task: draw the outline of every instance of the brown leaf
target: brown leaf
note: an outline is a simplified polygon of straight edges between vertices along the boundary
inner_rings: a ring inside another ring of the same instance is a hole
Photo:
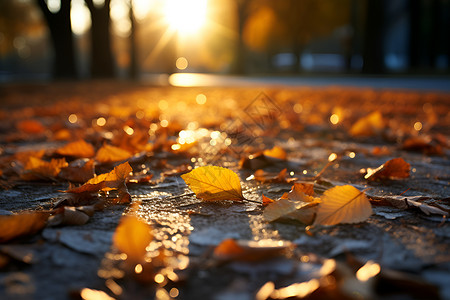
[[[132,171],[132,169],[128,162],[127,162],[115,167],[111,172],[102,174],[92,178],[83,185],[79,187],[70,189],[65,192],[78,194],[81,193],[93,193],[103,191],[118,190],[120,199],[119,203],[129,203],[131,199],[126,186],[126,179]]]
[[[276,175],[269,173],[268,173],[261,169],[257,170],[253,175],[254,179],[263,183],[269,183],[273,182],[284,183],[289,183],[293,181],[297,180],[297,178],[287,178],[287,170],[286,168],[282,170],[277,174]]]
[[[66,167],[61,169],[61,171],[58,176],[62,179],[70,181],[70,182],[83,183],[87,181],[95,175],[95,171],[94,160],[80,159],[81,160],[76,160],[72,162]]]
[[[399,179],[408,178],[410,175],[410,164],[406,162],[403,158],[395,158],[388,161],[379,167],[375,169],[368,168],[367,173],[364,178],[371,181],[377,180],[390,179]]]
[[[19,237],[35,234],[40,231],[45,227],[50,214],[49,212],[28,212],[12,215],[0,215],[0,242],[6,242]]]
[[[67,156],[81,158],[90,158],[94,156],[95,154],[95,150],[93,146],[83,140],[79,140],[74,142],[69,143],[62,147],[56,150],[56,153],[63,156]]]

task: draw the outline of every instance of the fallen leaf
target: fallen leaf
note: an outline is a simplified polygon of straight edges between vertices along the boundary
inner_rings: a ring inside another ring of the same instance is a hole
[[[403,143],[401,147],[401,149],[409,151],[415,151],[422,152],[429,155],[443,155],[444,153],[442,146],[437,143],[430,138],[428,137],[420,136],[416,136],[418,137],[413,137],[406,139]]]
[[[286,151],[282,148],[278,146],[275,146],[271,149],[267,149],[263,151],[263,154],[270,157],[275,158],[282,160],[286,160],[287,159],[287,155]]]
[[[385,127],[385,123],[380,111],[376,111],[360,119],[351,127],[349,132],[352,136],[361,137],[365,137],[372,136],[379,133]]]
[[[257,262],[284,255],[288,250],[293,248],[293,243],[286,241],[265,240],[253,241],[242,241],[244,240],[237,241],[233,239],[224,239],[214,250],[213,255],[216,259],[228,261],[236,261]]]
[[[0,215],[0,242],[6,242],[18,237],[36,234],[36,233],[40,231],[45,227],[50,214],[49,212],[28,212],[12,215]]]
[[[45,179],[56,180],[56,178],[60,172],[62,168],[69,166],[64,158],[60,159],[53,159],[49,162],[42,160],[42,159],[31,156],[26,164],[24,172],[20,177],[24,180],[40,180]]]
[[[317,207],[317,205],[320,201],[319,199],[308,195],[300,191],[300,185],[294,185],[289,193],[285,193],[279,200],[269,204],[265,209],[263,213],[263,220],[270,222],[281,219],[296,220],[308,225],[313,222]]]
[[[95,158],[95,160],[99,162],[100,163],[108,163],[122,161],[129,159],[132,155],[129,151],[113,146],[106,144],[105,143],[97,152]]]
[[[126,162],[115,167],[111,172],[102,174],[92,178],[83,185],[79,187],[70,189],[64,192],[77,194],[88,193],[94,193],[100,191],[105,191],[118,190],[119,194],[120,203],[129,203],[131,199],[126,186],[126,179],[132,171],[132,167],[130,166],[128,162]]]
[[[90,158],[94,156],[95,154],[95,150],[93,146],[83,140],[77,140],[79,141],[72,142],[65,145],[61,147],[56,150],[56,153],[63,156],[67,156],[81,158]]]
[[[254,179],[260,182],[265,183],[277,182],[280,183],[289,183],[293,181],[298,180],[298,178],[290,178],[292,177],[287,178],[287,169],[285,168],[275,175],[275,174],[268,173],[261,169],[257,170],[253,175],[253,177],[251,176],[246,180]]]
[[[153,237],[151,233],[151,228],[148,224],[141,220],[137,217],[133,215],[123,216],[117,228],[113,237],[113,242],[115,247],[121,252],[126,254],[129,261],[135,262],[139,262],[143,261],[145,256],[147,252],[146,248],[150,243],[152,241]]]
[[[70,182],[83,183],[87,181],[95,175],[95,168],[93,159],[88,160],[86,159],[80,159],[72,162],[66,167],[61,169],[61,171],[58,176],[59,178],[70,181]]]
[[[270,204],[271,203],[275,202],[275,200],[269,198],[263,195],[262,196],[262,202],[263,206],[266,206]]]
[[[321,198],[321,202],[318,206],[317,215],[314,221],[313,225],[333,225],[341,223],[357,223],[362,222],[368,219],[372,213],[372,209],[370,203],[365,194],[349,184],[344,186],[337,186],[326,191],[324,193]]]
[[[44,132],[45,131],[45,127],[42,124],[42,123],[36,120],[33,120],[29,119],[31,120],[25,120],[21,121],[16,124],[17,129],[25,133],[30,134],[40,134]]]
[[[196,195],[200,199],[207,201],[214,201],[227,200],[240,201],[245,199],[242,194],[241,184],[238,175],[232,171],[228,169],[216,166],[206,166],[197,168],[188,173],[181,175],[181,176],[186,183]]]
[[[58,209],[57,213],[49,219],[49,226],[70,225],[83,225],[88,222],[90,218],[87,214],[77,207],[71,207],[65,206]]]
[[[406,162],[403,158],[395,158],[388,161],[379,167],[375,169],[368,168],[367,173],[364,178],[371,181],[381,179],[399,179],[408,178],[410,175],[410,164]]]

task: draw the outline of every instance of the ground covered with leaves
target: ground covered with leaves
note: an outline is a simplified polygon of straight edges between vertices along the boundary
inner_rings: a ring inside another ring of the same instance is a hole
[[[320,88],[295,87],[196,88],[152,87],[123,82],[81,82],[35,85],[4,85],[0,92],[0,298],[5,299],[203,299],[450,299],[450,278],[449,177],[450,95],[445,93],[332,87]]]

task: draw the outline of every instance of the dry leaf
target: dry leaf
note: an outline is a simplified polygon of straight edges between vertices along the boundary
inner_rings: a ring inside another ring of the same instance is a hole
[[[263,195],[262,196],[262,205],[265,206],[270,205],[268,204],[273,203],[276,201],[274,200],[269,198]]]
[[[70,189],[65,192],[78,194],[85,193],[92,193],[102,191],[118,190],[119,193],[120,203],[129,203],[131,199],[126,186],[126,179],[132,171],[132,169],[128,162],[127,162],[115,167],[111,172],[102,174],[92,178],[83,185],[79,187]]]
[[[38,232],[44,228],[50,215],[49,212],[29,212],[12,215],[0,215],[0,242],[6,242],[15,238],[23,236],[32,235]]]
[[[293,244],[291,242],[283,241],[266,240],[254,241],[237,241],[233,239],[225,239],[215,248],[213,254],[216,259],[229,261],[227,260],[253,262],[265,260],[279,256],[284,255],[286,251],[293,248]]]
[[[143,261],[145,256],[147,252],[146,248],[150,243],[152,241],[153,237],[151,233],[151,227],[146,223],[135,216],[131,215],[122,217],[121,221],[116,230],[114,235],[113,240],[115,247],[117,247],[119,251],[126,254],[128,259],[133,262],[139,262]]]
[[[80,159],[74,161],[70,163],[68,167],[62,168],[58,176],[59,178],[70,181],[70,182],[83,183],[87,181],[95,175],[95,171],[94,160]]]
[[[129,159],[132,155],[133,154],[127,151],[127,150],[106,144],[105,144],[98,150],[94,160],[98,161],[100,163],[108,163],[122,161]]]
[[[181,176],[186,183],[196,195],[200,199],[207,201],[214,201],[227,200],[240,201],[245,199],[242,194],[241,184],[238,175],[229,169],[215,166],[206,166],[197,168],[188,173]]]
[[[333,225],[341,223],[357,223],[362,222],[368,219],[372,213],[372,209],[369,201],[365,195],[365,193],[360,191],[354,187],[349,185],[338,186],[325,191],[321,198],[322,202],[318,206],[317,215],[314,221],[313,225]]]
[[[94,156],[95,154],[95,150],[93,146],[83,140],[79,140],[74,142],[69,143],[62,147],[56,150],[56,153],[63,156],[67,156],[81,158],[90,158]]]
[[[403,158],[395,158],[388,161],[379,167],[375,169],[368,168],[367,173],[364,178],[371,181],[379,179],[397,179],[408,178],[410,175],[410,164],[403,160]]]
[[[275,146],[271,149],[267,149],[263,151],[263,154],[270,157],[275,158],[282,160],[286,160],[287,159],[287,155],[286,151],[282,148],[278,146]]]
[[[20,177],[24,180],[35,180],[48,179],[55,180],[62,168],[69,166],[64,158],[60,159],[53,159],[49,162],[42,160],[42,159],[31,156],[26,164],[24,172]]]
[[[268,173],[261,169],[257,170],[253,175],[253,178],[251,175],[247,180],[255,178],[254,179],[263,183],[269,183],[273,182],[284,183],[290,183],[290,182],[298,180],[298,178],[287,178],[287,169],[285,168],[277,174],[276,175],[269,173]]]
[[[379,111],[376,111],[360,119],[352,126],[349,133],[353,136],[361,137],[365,137],[372,136],[379,133],[385,126],[383,118]]]
[[[32,134],[40,134],[44,132],[45,131],[45,127],[39,121],[35,120],[25,120],[18,122],[16,125],[17,129],[25,133]]]

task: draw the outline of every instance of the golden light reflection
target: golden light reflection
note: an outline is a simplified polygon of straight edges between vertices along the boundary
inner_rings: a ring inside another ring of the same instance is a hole
[[[332,114],[330,117],[330,121],[333,125],[337,125],[339,122],[339,116],[336,114]]]
[[[72,0],[71,5],[70,17],[71,21],[71,25],[73,33],[77,35],[81,35],[85,33],[91,26],[91,22],[90,13],[88,8],[83,0]]]
[[[96,120],[96,124],[101,127],[105,125],[106,125],[106,119],[103,117],[101,117]]]
[[[159,284],[163,282],[164,282],[165,279],[163,275],[159,273],[155,275],[154,280],[155,282]]]
[[[202,28],[206,20],[207,0],[192,0],[188,1],[184,0],[166,0],[164,9],[164,13],[165,19],[170,28],[178,32],[183,35],[195,33]]]
[[[196,97],[196,102],[200,105],[202,105],[206,103],[207,99],[207,97],[203,94],[198,94]]]
[[[372,261],[369,261],[357,271],[356,276],[358,280],[362,281],[366,281],[380,273],[381,269],[380,265]]]
[[[331,153],[328,158],[328,161],[331,162],[335,160],[336,160],[337,156],[337,154],[335,153]]]
[[[305,297],[310,294],[316,290],[320,287],[320,283],[318,279],[312,279],[312,280],[305,282],[293,284],[284,288],[281,288],[277,290],[274,290],[270,296],[271,298],[276,299],[284,299],[292,297],[297,297],[301,298]]]
[[[135,273],[138,274],[142,273],[143,269],[142,265],[141,264],[137,264],[135,267]]]
[[[115,300],[104,292],[99,290],[95,290],[87,288],[83,288],[85,289],[82,289],[80,295],[82,299],[89,300]]]
[[[414,128],[416,131],[420,131],[421,130],[423,126],[421,122],[417,121],[419,122],[415,122],[414,124]]]
[[[176,68],[180,70],[185,70],[188,66],[188,60],[184,57],[179,57],[178,59],[177,57],[176,64]]]
[[[68,118],[68,121],[73,124],[77,122],[78,120],[78,118],[76,114],[70,114]]]

